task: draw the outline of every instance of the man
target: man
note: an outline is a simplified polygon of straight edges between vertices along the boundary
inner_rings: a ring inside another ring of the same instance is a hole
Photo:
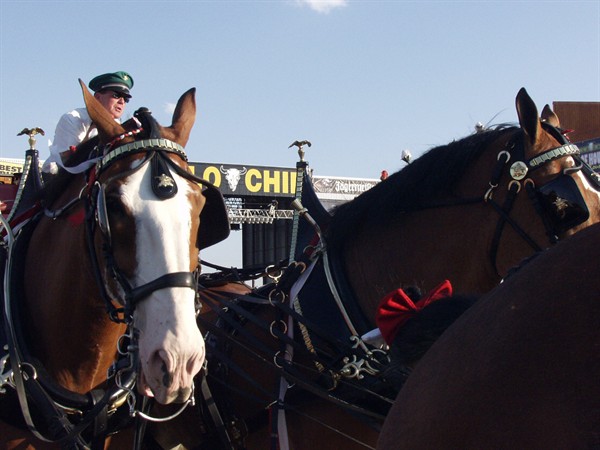
[[[50,155],[42,167],[42,172],[54,173],[58,171],[58,165],[62,166],[62,156],[69,154],[70,150],[79,144],[97,135],[97,131],[88,114],[86,108],[77,108],[61,116],[56,128],[54,138],[50,146]],[[113,117],[118,122],[125,111],[126,104],[131,97],[130,91],[135,83],[130,75],[122,70],[114,73],[107,73],[97,76],[90,81],[88,85],[93,92],[95,97]]]

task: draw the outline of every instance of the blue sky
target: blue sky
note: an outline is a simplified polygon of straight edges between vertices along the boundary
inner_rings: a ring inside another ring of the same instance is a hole
[[[401,168],[400,152],[409,148],[415,157],[432,147],[470,134],[476,122],[516,122],[514,103],[519,88],[525,87],[540,109],[552,101],[600,101],[600,1],[204,1],[0,0],[0,157],[22,157],[27,144],[17,133],[24,127],[41,126],[48,134],[37,143],[42,159],[47,155],[47,138],[51,139],[60,114],[83,104],[77,78],[87,81],[99,73],[125,69],[136,81],[126,116],[142,105],[150,108],[160,123],[169,124],[173,104],[187,88],[197,87],[198,118],[187,148],[191,161],[293,166],[298,155],[287,146],[297,138],[313,141],[306,156],[317,175],[377,178],[383,169],[393,172]]]

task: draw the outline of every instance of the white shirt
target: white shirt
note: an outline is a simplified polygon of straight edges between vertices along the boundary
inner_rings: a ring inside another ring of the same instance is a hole
[[[62,115],[57,124],[55,131],[54,139],[49,145],[50,155],[44,162],[42,167],[42,171],[48,173],[56,173],[58,169],[57,165],[64,168],[63,161],[60,154],[69,150],[70,146],[76,146],[98,134],[97,128],[92,127],[92,121],[88,113],[86,108],[77,108],[67,113]],[[67,169],[69,172],[76,173],[82,170],[86,170],[91,164],[86,164],[85,166],[74,168]],[[115,119],[118,123],[120,120]]]
[[[50,153],[55,154],[69,150],[69,146],[76,146],[86,140],[98,134],[95,128],[90,129],[92,121],[88,113],[86,108],[77,108],[63,115],[57,124],[53,141],[50,147]]]

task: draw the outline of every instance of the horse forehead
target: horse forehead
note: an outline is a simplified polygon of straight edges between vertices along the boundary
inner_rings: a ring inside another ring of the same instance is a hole
[[[174,224],[178,222],[187,223],[182,218],[181,214],[192,210],[196,206],[193,202],[192,188],[191,184],[181,177],[174,175],[178,190],[178,193],[174,197],[166,199],[159,199],[153,192],[150,179],[151,173],[149,164],[139,170],[132,173],[120,181],[119,192],[121,200],[126,207],[139,219],[144,220],[144,218],[155,221],[159,219],[161,223],[168,222]]]
[[[553,148],[560,147],[562,144],[553,136],[552,136],[548,131],[544,130],[540,135],[540,137],[531,150],[532,154],[535,155],[542,152]]]

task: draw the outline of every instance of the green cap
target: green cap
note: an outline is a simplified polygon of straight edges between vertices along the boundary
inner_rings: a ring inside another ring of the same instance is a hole
[[[134,84],[132,77],[127,72],[121,71],[111,73],[107,73],[94,77],[89,83],[89,88],[96,92],[101,91],[106,89],[122,93],[131,98],[130,90]]]

